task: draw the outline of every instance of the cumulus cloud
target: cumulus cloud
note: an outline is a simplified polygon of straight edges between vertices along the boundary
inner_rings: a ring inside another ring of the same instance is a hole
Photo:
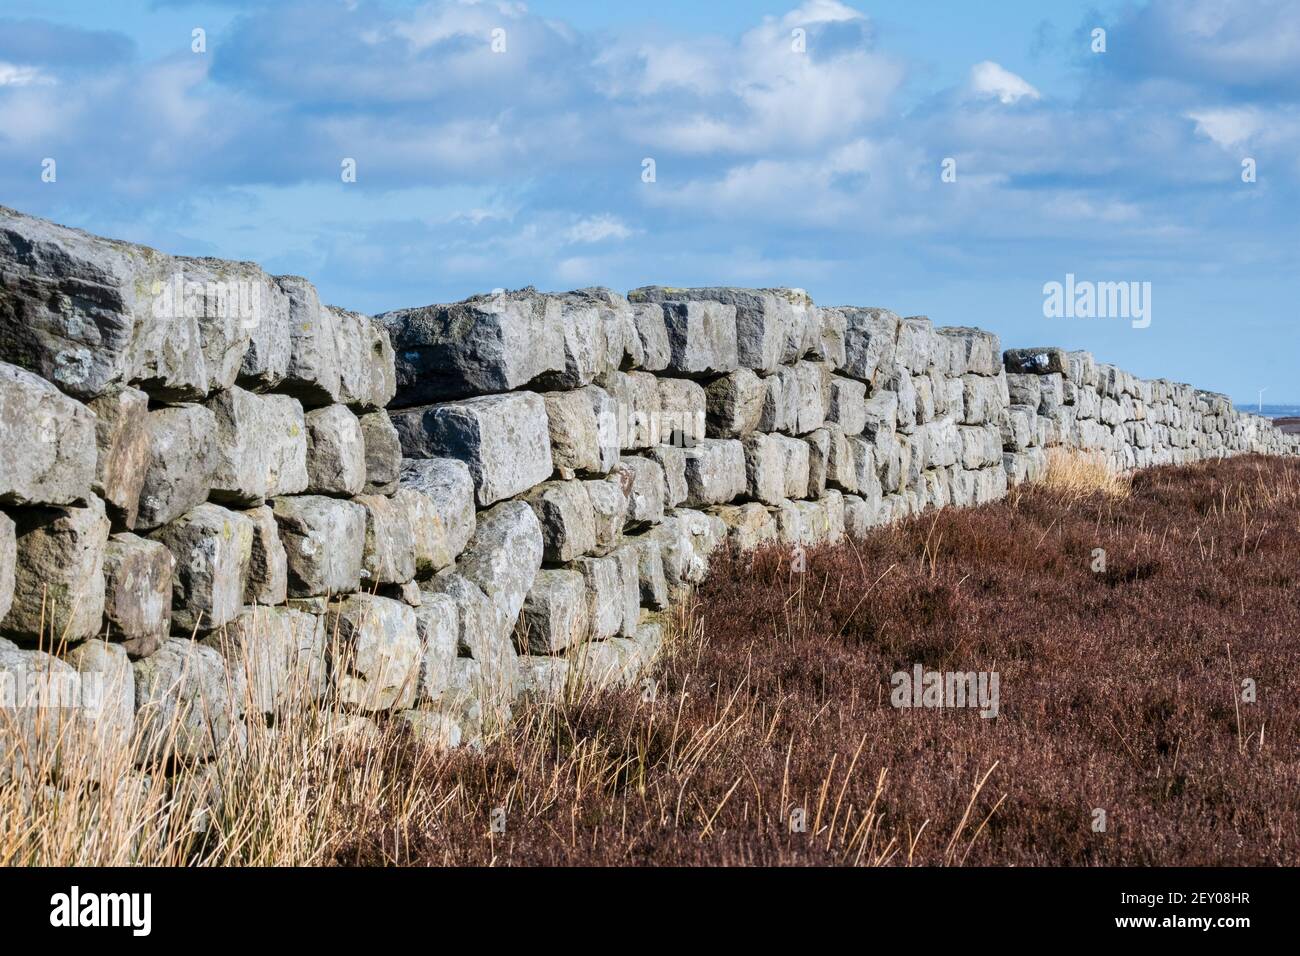
[[[1021,77],[1007,70],[995,62],[986,60],[976,64],[970,71],[969,88],[972,94],[978,97],[994,97],[1004,104],[1012,104],[1024,98],[1036,101],[1042,97],[1038,90]]]

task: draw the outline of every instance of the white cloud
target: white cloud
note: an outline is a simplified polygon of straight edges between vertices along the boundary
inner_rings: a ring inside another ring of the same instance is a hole
[[[1187,117],[1196,123],[1196,131],[1207,137],[1220,146],[1226,148],[1245,142],[1257,134],[1263,127],[1263,119],[1255,110],[1248,108],[1228,108],[1186,113]]]
[[[972,67],[969,82],[971,92],[980,97],[996,97],[1002,104],[1012,104],[1026,97],[1033,100],[1041,99],[1039,91],[1021,77],[1007,70],[996,62],[985,60]]]
[[[0,61],[0,86],[8,86],[19,87],[39,84],[48,85],[55,83],[55,79],[37,68]]]
[[[604,214],[581,219],[565,232],[566,241],[570,243],[596,243],[612,239],[619,240],[632,236],[632,231],[615,216]]]

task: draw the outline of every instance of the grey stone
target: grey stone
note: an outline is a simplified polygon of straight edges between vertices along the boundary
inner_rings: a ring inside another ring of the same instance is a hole
[[[169,635],[172,614],[174,558],[170,550],[162,544],[124,532],[112,536],[106,544],[103,562],[105,585],[104,614],[110,639],[120,642],[133,657],[147,656],[155,651]]]
[[[335,696],[344,704],[369,712],[407,709],[415,702],[423,654],[414,611],[401,602],[360,592],[331,604],[326,626],[330,640],[330,668]]]
[[[416,550],[415,531],[409,508],[404,503],[381,495],[370,494],[357,496],[354,501],[366,510],[366,525],[362,564],[364,580],[368,586],[387,584],[402,584],[413,579],[416,573]]]
[[[374,318],[388,329],[395,353],[397,381],[396,406],[407,407],[492,392],[505,392],[524,387],[547,373],[562,373],[565,369],[565,342],[560,299],[526,289],[476,296],[458,303],[387,312]]]
[[[709,383],[705,390],[707,419],[706,424],[707,437],[720,438],[743,438],[759,427],[767,394],[767,386],[764,380],[748,368],[740,368]]]
[[[316,290],[307,280],[296,276],[278,276],[276,281],[289,302],[290,356],[285,376],[279,387],[286,393],[299,398],[305,409],[337,403],[341,390],[341,376],[335,314],[320,304]]]
[[[821,428],[801,437],[808,447],[808,461],[807,498],[821,498],[826,488],[830,462],[831,446],[834,439],[829,429]]]
[[[613,404],[616,428],[620,449],[625,450],[640,450],[658,445],[661,439],[660,432],[661,411],[658,380],[655,375],[645,372],[611,372],[604,385]]]
[[[659,382],[660,408],[661,415],[659,433],[661,442],[681,448],[691,448],[705,437],[706,407],[705,389],[697,383],[686,379],[660,377]]]
[[[937,348],[937,338],[932,324],[928,318],[923,316],[909,316],[900,321],[896,342],[895,361],[914,375],[921,375],[933,366]]]
[[[766,504],[775,505],[784,500],[786,487],[786,450],[775,436],[755,431],[744,440],[744,450],[746,474],[746,492],[749,497]]]
[[[233,620],[242,610],[254,532],[253,522],[244,515],[213,504],[202,504],[152,533],[150,538],[166,546],[175,560],[172,582],[173,598],[172,629],[185,634],[215,629]]]
[[[671,361],[671,348],[662,305],[657,302],[639,302],[632,304],[633,318],[643,355],[642,367],[648,371],[664,371]]]
[[[758,428],[764,432],[791,432],[797,428],[801,393],[798,373],[793,367],[782,366],[775,374],[768,376],[763,380],[766,390],[762,412]]]
[[[214,415],[215,429],[211,498],[222,503],[249,506],[261,505],[267,497],[304,490],[306,483],[306,437],[302,410],[297,400],[287,396],[262,396],[237,387],[215,393],[207,405]]]
[[[407,506],[414,534],[416,571],[418,576],[424,577],[450,565],[463,550],[472,536],[476,525],[473,482],[467,464],[453,459],[403,459],[399,479],[401,486],[395,498]]]
[[[75,643],[98,634],[103,613],[105,584],[103,563],[110,527],[102,501],[93,495],[85,507],[20,509],[13,513],[16,541],[16,555],[12,603],[2,625],[6,633],[28,639]]]
[[[487,595],[479,586],[450,568],[428,582],[428,590],[447,595],[455,602],[457,609],[459,652],[472,658],[472,667],[467,667],[465,657],[458,658],[454,663],[451,693],[456,694],[462,688],[472,692],[480,710],[484,711],[489,723],[499,724],[509,719],[513,702],[519,691],[519,660],[512,638],[526,588],[513,614],[504,602],[512,596],[496,597]],[[526,578],[529,588],[536,570]]]
[[[797,352],[806,345],[807,327],[812,306],[806,294],[796,289],[772,289],[706,288],[684,289],[661,287],[645,287],[628,294],[632,302],[698,302],[717,303],[735,310],[737,360],[741,366],[771,374],[783,361],[793,361],[801,356]]]
[[[331,316],[336,332],[336,348],[339,360],[340,382],[338,401],[362,412],[383,409],[394,396],[396,387],[393,351],[387,330],[363,314],[335,307],[325,307]]]
[[[607,326],[601,314],[600,302],[580,293],[570,293],[556,297],[560,302],[559,322],[561,330],[563,361],[557,370],[542,373],[536,380],[537,387],[558,390],[579,388],[588,385],[608,370],[610,361],[607,339]]]
[[[616,480],[593,480],[583,482],[592,508],[595,535],[592,553],[598,555],[606,554],[620,543],[627,516],[628,503],[620,485]]]
[[[669,597],[660,540],[652,534],[646,534],[626,537],[626,546],[634,550],[637,558],[637,568],[641,603],[651,608],[662,609],[668,605]]]
[[[14,594],[17,551],[15,524],[4,512],[0,511],[0,623],[1,625],[11,606]]]
[[[585,483],[576,480],[545,482],[529,492],[525,499],[536,515],[540,525],[544,542],[543,555],[545,560],[553,562],[566,562],[592,551],[596,545],[595,513]]]
[[[586,639],[590,627],[589,606],[585,579],[580,571],[567,569],[542,569],[537,575],[524,603],[515,638],[520,653],[541,654],[555,653]]]
[[[622,626],[624,605],[621,569],[618,561],[610,557],[599,558],[587,557],[574,561],[574,567],[584,579],[588,626],[587,638],[591,640],[602,640],[616,635]]]
[[[457,715],[440,708],[427,710],[404,710],[395,714],[395,720],[406,728],[414,738],[422,744],[437,750],[451,750],[461,745],[465,740],[465,731]]]
[[[90,401],[87,405],[95,415],[95,432],[98,453],[93,491],[104,500],[111,518],[121,526],[130,529],[134,527],[145,470],[149,456],[148,395],[142,391],[128,387],[113,391]]]
[[[728,503],[746,492],[746,461],[744,445],[739,440],[725,439],[704,439],[693,451],[686,464],[687,503],[693,506],[703,506]]]
[[[578,696],[590,693],[595,693],[625,685],[629,682],[628,663],[618,644],[613,639],[585,643],[576,647],[567,655],[568,665],[568,677],[570,692]]]
[[[288,565],[286,552],[279,535],[278,525],[272,507],[261,506],[242,513],[253,523],[253,536],[244,597],[246,604],[276,605],[284,603],[287,598],[288,576]]]
[[[6,450],[0,457],[0,504],[82,504],[89,499],[96,476],[96,417],[91,411],[30,371],[0,362],[0,447]],[[0,349],[2,349],[5,324],[4,305],[0,303]],[[4,209],[0,206],[0,258],[3,254]]]
[[[478,504],[485,507],[515,495],[550,477],[553,465],[545,404],[539,395],[527,391],[508,394],[485,396],[448,404],[403,410],[394,414],[394,421],[401,439],[404,456],[414,458],[455,458],[467,462],[474,481]]]
[[[619,578],[619,599],[621,603],[620,620],[620,633],[624,636],[631,636],[635,631],[640,619],[640,551],[633,546],[625,544],[610,553],[609,558],[617,563]]]
[[[180,282],[173,281],[172,286],[182,290],[183,302],[173,293],[171,307],[177,312],[196,315],[207,374],[207,392],[232,388],[240,374],[254,333],[265,317],[275,315],[270,321],[272,325],[283,324],[288,303],[276,283],[255,264],[207,258],[174,257]],[[165,302],[168,292],[164,287],[161,298]]]
[[[417,697],[417,702],[433,702],[439,700],[451,684],[459,639],[459,610],[452,596],[425,591],[421,597],[421,604],[415,611],[417,630],[422,650]]]
[[[890,374],[895,363],[895,352],[901,321],[895,313],[885,309],[844,307],[842,311],[845,319],[845,361],[841,367],[844,374],[871,384]]]
[[[556,703],[564,699],[569,677],[569,661],[563,657],[532,656],[534,657],[521,657],[520,662],[522,693],[532,700],[543,703]]]
[[[795,367],[795,378],[798,384],[799,395],[793,431],[797,434],[805,434],[821,427],[825,420],[825,415],[830,402],[830,366],[821,362],[801,361]]]
[[[207,499],[211,488],[216,452],[216,423],[212,412],[202,405],[181,405],[157,409],[148,415],[149,455],[142,484],[135,526],[137,530],[153,529],[173,520]]]
[[[171,758],[187,761],[200,761],[214,756],[233,734],[242,710],[243,698],[242,673],[227,673],[222,656],[213,649],[184,638],[168,638],[157,652],[134,663],[137,726],[140,730],[137,747],[137,760],[142,764],[150,764]]]
[[[826,416],[827,421],[837,424],[845,435],[856,435],[861,433],[866,426],[867,415],[866,406],[866,385],[859,381],[839,376],[833,376],[830,383],[829,410]]]
[[[639,456],[625,456],[620,459],[614,474],[628,503],[627,527],[658,523],[664,515],[665,486],[664,469],[658,462]]]
[[[294,597],[313,597],[355,591],[359,588],[365,543],[366,511],[360,504],[328,497],[310,495],[275,498],[272,505],[287,558],[290,595]]]
[[[665,302],[663,312],[668,331],[670,350],[669,371],[686,376],[707,376],[729,372],[738,367],[735,307],[708,301]]]
[[[363,440],[366,481],[363,489],[366,494],[392,495],[398,488],[402,454],[399,437],[387,413],[383,411],[374,411],[361,415],[359,419]]]
[[[1043,374],[1054,373],[1068,374],[1069,362],[1064,349],[1045,347],[1043,348],[1026,348],[1006,350],[1003,354],[1004,369],[1010,373],[1020,373]]]
[[[803,440],[789,436],[777,434],[771,437],[783,450],[785,479],[785,498],[807,498],[809,493],[810,454],[808,444]]]
[[[554,468],[562,478],[571,478],[578,474],[606,474],[614,467],[619,452],[616,413],[613,401],[605,390],[595,385],[576,390],[544,393],[544,400]]]
[[[245,691],[243,710],[249,713],[274,714],[292,706],[302,706],[320,698],[325,691],[327,676],[326,658],[329,641],[324,618],[297,610],[281,607],[250,606],[244,609],[233,621],[204,639],[203,644],[218,651],[225,660],[228,672],[239,675]]]
[[[307,437],[307,453],[308,493],[351,496],[361,493],[367,480],[365,440],[359,420],[346,406],[335,404],[313,410],[305,414]]]
[[[711,511],[727,526],[727,542],[739,551],[746,552],[776,541],[777,537],[777,528],[775,520],[769,510],[758,502],[749,502],[738,505],[729,505],[717,507]]]
[[[0,644],[0,719],[4,725],[4,733],[0,735],[0,786],[47,769],[58,771],[79,729],[74,715],[81,703],[80,674],[69,664],[42,651],[24,650],[6,642]],[[32,697],[37,698],[34,706],[26,703]]]
[[[247,343],[235,382],[245,388],[255,391],[267,391],[281,385],[287,376],[292,358],[293,336],[290,300],[278,281],[260,273],[256,287],[257,316],[252,322]]]
[[[78,743],[92,758],[81,765],[103,784],[105,773],[116,775],[120,770],[119,755],[128,755],[135,731],[135,674],[126,650],[122,646],[91,639],[69,650],[64,660],[79,674],[81,708],[77,712],[80,734]]]
[[[697,454],[695,447],[689,448],[661,444],[646,451],[644,456],[660,464],[664,474],[664,508],[673,508],[686,501],[688,496],[687,473],[688,461]]]
[[[171,271],[170,259],[148,248],[104,239],[0,207],[0,359],[33,371],[75,397],[89,400],[129,381],[132,348],[137,325],[148,318],[153,285]]]
[[[938,334],[947,340],[952,358],[947,371],[948,375],[955,377],[970,373],[994,377],[1002,367],[1002,357],[1000,341],[996,334],[975,328],[963,327],[943,327],[936,330]]]
[[[456,564],[456,570],[485,593],[502,619],[504,632],[512,628],[543,559],[544,539],[542,528],[532,508],[522,501],[508,501],[479,513],[474,537]]]

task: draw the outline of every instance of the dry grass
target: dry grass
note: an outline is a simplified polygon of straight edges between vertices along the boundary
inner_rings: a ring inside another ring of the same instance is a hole
[[[1041,483],[1050,491],[1072,501],[1089,495],[1096,494],[1115,499],[1126,499],[1131,493],[1131,477],[1117,473],[1101,453],[1053,448],[1048,451],[1046,472]]]
[[[123,806],[86,774],[61,798],[39,788],[30,808],[14,785],[0,785],[0,863],[120,862],[246,864],[683,864],[1014,865],[1296,864],[1300,852],[1300,462],[1249,458],[1135,475],[1128,498],[1029,487],[992,506],[924,515],[854,544],[810,551],[801,574],[781,549],[720,557],[693,607],[679,618],[652,684],[525,709],[506,734],[479,751],[434,752],[389,729],[377,741],[346,735],[317,714],[292,725],[253,728],[246,754],[218,763],[226,800],[200,834],[192,823],[208,791],[190,774],[158,775]],[[936,669],[1000,673],[1000,716],[984,720],[972,709],[896,709],[890,705],[890,674],[917,664]],[[1258,688],[1254,704],[1240,699],[1246,677]],[[1107,831],[1093,831],[1096,808],[1107,811]],[[125,766],[96,779],[125,780]]]

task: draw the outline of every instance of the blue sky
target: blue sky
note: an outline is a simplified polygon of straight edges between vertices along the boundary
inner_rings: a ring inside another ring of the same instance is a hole
[[[873,305],[998,331],[1006,346],[1049,344],[1088,349],[1143,376],[1168,376],[1251,400],[1265,386],[1267,402],[1300,402],[1300,1],[1152,0],[1146,3],[794,2],[412,2],[356,0],[269,3],[168,0],[5,0],[0,5],[0,204],[174,252],[256,260],[272,271],[309,276],[329,302],[372,312],[528,284],[555,290],[601,283],[622,290],[649,283],[804,286],[819,303]],[[1044,318],[1043,285],[1070,273],[1085,281],[1152,283],[1151,325],[1135,329],[1129,320]],[[342,159],[356,159],[357,182],[341,182]],[[41,181],[43,159],[56,159],[57,181]],[[956,182],[940,181],[944,158],[956,160]],[[1091,51],[1093,28],[1106,30],[1106,52]],[[193,29],[206,30],[206,52],[191,51]],[[1242,182],[1244,158],[1255,160],[1256,181]],[[642,181],[644,159],[655,160],[655,182]],[[495,29],[505,30],[505,51],[491,50]]]

